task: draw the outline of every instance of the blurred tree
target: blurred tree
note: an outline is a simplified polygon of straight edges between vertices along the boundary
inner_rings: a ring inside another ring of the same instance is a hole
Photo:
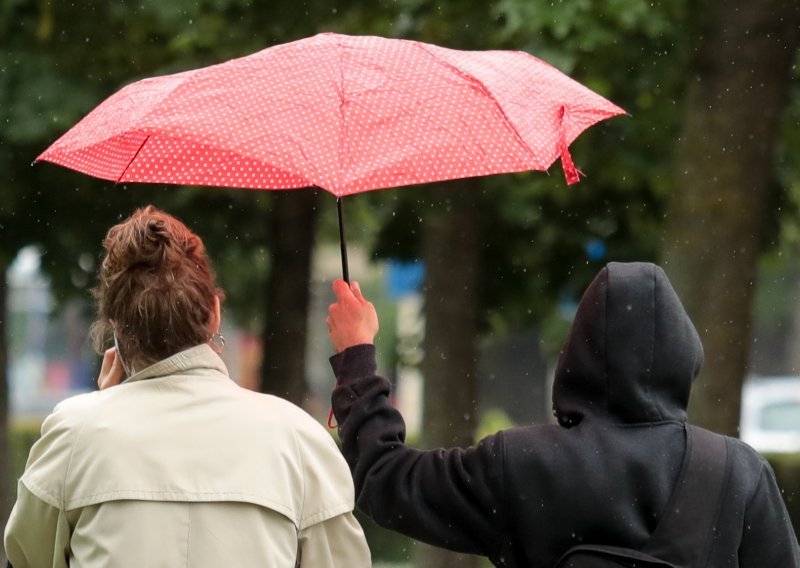
[[[305,377],[305,352],[308,320],[309,286],[311,278],[311,257],[313,248],[317,215],[316,201],[320,198],[314,191],[304,189],[299,191],[277,192],[273,195],[269,241],[273,256],[269,282],[266,288],[267,324],[263,337],[263,353],[261,379],[261,390],[287,399],[299,405],[303,404],[307,389]]]
[[[480,244],[483,235],[478,180],[473,179],[450,183],[443,187],[430,188],[426,201],[432,204],[423,224],[423,248],[422,257],[426,267],[424,293],[426,326],[423,346],[425,353],[423,371],[425,376],[422,444],[429,448],[459,446],[465,447],[472,444],[477,423],[477,319],[478,289],[481,277]],[[419,545],[416,551],[417,565],[429,567],[442,566],[477,566],[476,558],[465,555],[452,553],[436,548]]]
[[[777,210],[771,207],[775,191],[774,162],[778,130],[800,38],[800,6],[795,2],[768,0],[759,3],[710,1],[700,2],[697,11],[700,23],[696,39],[696,52],[675,164],[674,193],[668,212],[663,255],[665,266],[700,332],[707,352],[704,370],[695,385],[690,410],[696,421],[714,430],[736,436],[738,431],[741,385],[747,369],[751,338],[753,297],[757,276],[757,262],[777,219]]]
[[[8,367],[7,318],[8,311],[7,300],[7,283],[6,276],[10,262],[5,254],[0,253],[0,311],[0,351],[0,484],[0,517],[5,521],[10,513],[14,495],[8,493],[11,486],[11,457],[9,449],[9,423],[8,419],[9,413],[8,378],[7,371]],[[3,549],[2,557],[5,554]]]

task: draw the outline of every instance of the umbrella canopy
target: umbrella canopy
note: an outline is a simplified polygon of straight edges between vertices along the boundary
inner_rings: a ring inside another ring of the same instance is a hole
[[[457,51],[415,41],[324,33],[209,67],[141,80],[129,85],[108,98],[37,158],[116,182],[146,182],[284,190],[317,185],[338,197],[375,189],[494,174],[547,169],[560,157],[569,184],[579,180],[567,148],[583,130],[598,122],[625,111],[539,59],[519,51]]]

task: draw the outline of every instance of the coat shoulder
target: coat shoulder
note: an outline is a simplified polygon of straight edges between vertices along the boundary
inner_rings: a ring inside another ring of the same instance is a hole
[[[290,402],[275,396],[249,391],[243,394],[252,406],[251,409],[258,412],[261,420],[265,420],[286,430],[293,437],[298,459],[305,480],[303,506],[299,516],[299,527],[302,529],[341,514],[352,511],[354,507],[354,488],[351,474],[346,462],[332,434],[326,431],[325,427],[306,411]]]
[[[92,392],[71,397],[60,402],[45,419],[42,424],[40,437],[31,449],[24,473],[20,480],[31,493],[46,503],[54,507],[62,507],[64,497],[64,480],[66,479],[74,447],[83,427],[96,412],[105,396],[104,392]]]

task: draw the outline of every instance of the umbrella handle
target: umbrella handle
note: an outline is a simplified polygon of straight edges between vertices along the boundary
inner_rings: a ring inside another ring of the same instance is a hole
[[[341,197],[337,197],[337,205],[339,226],[339,230],[341,253],[342,267],[343,279],[346,283],[350,283],[346,243],[343,218],[342,201]]]

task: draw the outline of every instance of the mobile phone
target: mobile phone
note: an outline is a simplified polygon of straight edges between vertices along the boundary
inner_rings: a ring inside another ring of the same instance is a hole
[[[123,380],[129,376],[130,372],[125,360],[122,355],[120,348],[118,339],[115,331],[113,331],[113,338],[116,355],[120,362],[122,366],[123,370]]]

